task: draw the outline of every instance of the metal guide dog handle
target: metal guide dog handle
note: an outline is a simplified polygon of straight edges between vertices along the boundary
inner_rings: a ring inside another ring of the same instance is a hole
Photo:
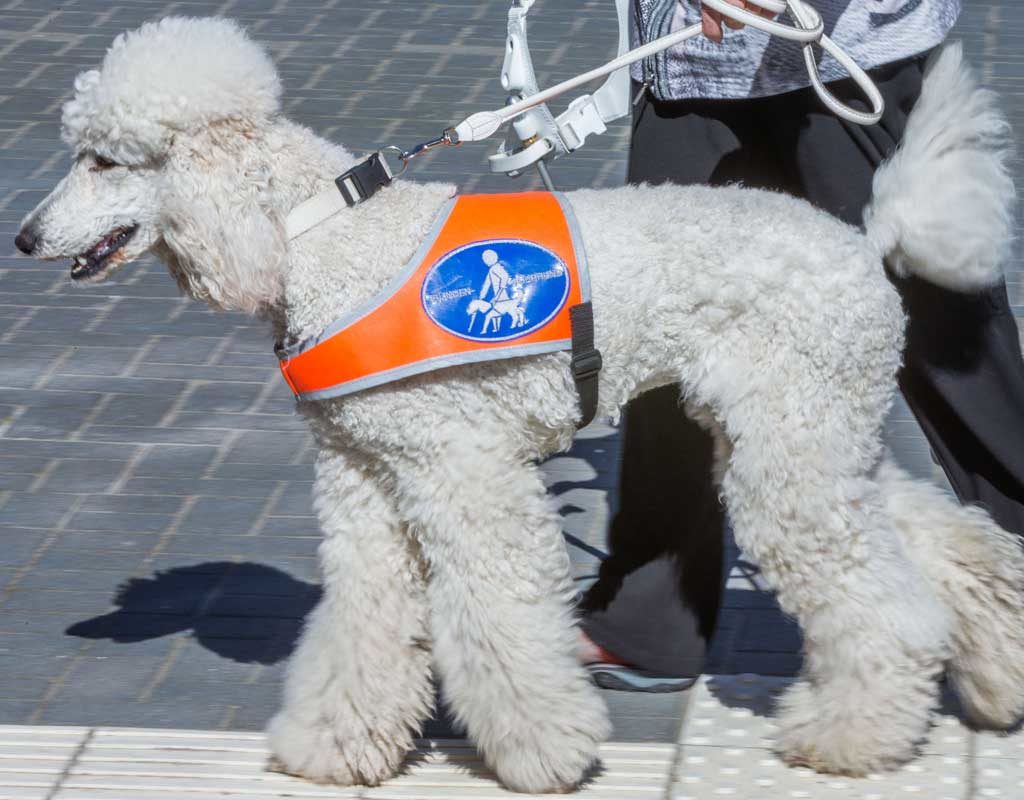
[[[874,124],[880,119],[884,110],[883,98],[869,76],[837,45],[824,34],[824,25],[820,14],[804,0],[751,0],[755,5],[775,13],[786,13],[796,24],[787,25],[765,18],[720,0],[701,0],[705,5],[727,17],[770,34],[803,44],[805,62],[813,88],[828,108],[841,117],[857,124]],[[701,24],[695,24],[630,51],[599,67],[499,109],[475,113],[454,127],[460,141],[477,141],[490,137],[504,124],[560,95],[636,62],[702,34]],[[863,112],[845,105],[827,90],[821,81],[812,47],[816,44],[833,56],[849,73],[871,104],[871,112]]]

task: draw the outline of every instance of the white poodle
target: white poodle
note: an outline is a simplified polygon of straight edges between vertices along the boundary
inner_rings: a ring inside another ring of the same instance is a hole
[[[911,479],[884,457],[881,435],[901,356],[905,318],[882,264],[965,291],[997,281],[1010,236],[1013,188],[1005,167],[1007,125],[951,45],[933,61],[901,150],[878,173],[865,233],[784,195],[739,188],[644,186],[569,193],[589,256],[598,345],[604,356],[599,413],[614,416],[631,397],[658,385],[682,382],[685,402],[718,436],[718,476],[739,545],[760,567],[806,635],[805,672],[782,703],[778,748],[789,762],[853,776],[903,763],[926,734],[941,672],[947,667],[973,720],[984,726],[1009,727],[1024,711],[1024,562],[1018,542],[977,509],[962,507],[933,487]],[[268,730],[280,768],[319,781],[375,784],[397,773],[432,702],[435,668],[448,704],[505,785],[528,793],[564,790],[580,782],[609,730],[605,706],[576,658],[572,587],[558,518],[546,495],[535,461],[570,444],[580,412],[566,352],[444,369],[336,400],[301,405],[320,447],[314,499],[325,537],[320,551],[325,592],[291,661],[282,708]],[[63,115],[64,135],[76,155],[70,173],[26,219],[17,246],[40,258],[72,258],[71,278],[95,283],[149,250],[160,256],[185,292],[214,306],[263,316],[279,340],[307,338],[384,287],[408,260],[455,189],[447,184],[398,183],[288,243],[282,226],[287,213],[357,161],[350,153],[280,115],[278,75],[266,52],[229,20],[169,18],[117,38],[99,69],[81,73]]]

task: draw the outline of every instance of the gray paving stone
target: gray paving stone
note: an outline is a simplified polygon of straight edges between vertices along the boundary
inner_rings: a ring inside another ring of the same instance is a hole
[[[5,672],[30,671],[34,674],[58,674],[64,670],[68,661],[80,650],[80,642],[60,635],[43,637],[15,630],[2,630],[0,634],[0,663],[9,667]]]
[[[125,395],[115,396],[106,404],[95,418],[95,422],[100,425],[133,426],[147,427],[156,425],[170,412],[175,402],[174,398],[165,396],[163,392],[139,396]]]
[[[55,591],[51,589],[33,589],[14,590],[4,597],[2,606],[3,610],[22,611],[65,612],[80,613],[101,613],[109,607],[110,603],[103,595],[95,592]]]
[[[46,475],[45,480],[40,484],[41,488],[53,491],[80,494],[105,491],[124,470],[124,462],[118,461],[87,459],[60,460]]]
[[[133,495],[129,496],[103,494],[89,496],[84,499],[79,507],[81,512],[96,512],[116,514],[134,514],[175,515],[181,508],[184,500],[179,497],[152,495]]]
[[[31,494],[25,493],[12,493],[0,510],[4,524],[30,528],[53,529],[61,519],[78,501],[74,495],[45,492]]]
[[[61,367],[60,374],[73,375],[86,375],[109,376],[119,373],[134,354],[136,348],[132,347],[105,348],[99,347],[79,347],[71,347],[71,354],[65,361]]]
[[[27,363],[21,358],[11,355],[0,355],[0,382],[4,387],[31,388],[45,373],[48,367],[44,364],[35,364]]]
[[[201,497],[192,507],[181,523],[181,530],[195,533],[206,532],[217,534],[242,534],[251,532],[262,513],[265,495],[258,493],[254,499],[215,497]]]
[[[214,477],[235,480],[272,481],[290,481],[311,482],[315,478],[312,464],[291,464],[287,465],[275,464],[229,463],[219,465],[214,473]]]
[[[23,491],[29,489],[33,484],[35,480],[35,476],[29,474],[17,473],[2,473],[0,476],[0,491]]]
[[[83,441],[107,443],[111,442],[136,445],[180,444],[208,445],[215,446],[220,444],[224,437],[222,430],[210,429],[202,429],[174,426],[159,428],[143,426],[86,424],[78,432],[78,437]]]
[[[164,514],[132,513],[122,512],[117,513],[80,511],[71,516],[65,525],[68,529],[76,531],[125,532],[141,533],[155,533],[165,530],[175,521],[174,515]]]
[[[0,530],[0,534],[3,538],[3,545],[0,549],[0,567],[17,567],[29,561],[42,543],[46,540],[47,536],[45,532],[34,529],[22,529],[3,526]]]
[[[19,440],[13,437],[6,437],[3,443],[4,453],[9,456],[24,455],[51,458],[86,458],[127,461],[132,457],[137,449],[134,445],[88,443],[77,441],[56,441],[32,439]]]
[[[320,534],[317,520],[315,516],[310,515],[302,517],[267,517],[263,522],[260,528],[260,536],[277,536],[292,537],[297,536],[319,538]]]
[[[312,500],[312,485],[303,484],[298,486],[293,485],[288,487],[281,495],[271,509],[271,514],[286,516],[307,516],[313,513]]]
[[[152,552],[161,540],[160,536],[154,533],[119,531],[63,531],[54,536],[54,546],[58,548],[74,548],[83,553],[103,555],[117,562],[123,562],[128,555],[132,555],[144,557]]]
[[[67,570],[72,571],[105,570],[111,569],[114,565],[113,554],[107,550],[90,552],[72,549],[71,547],[56,547],[48,550],[35,562],[35,566],[44,570]],[[122,549],[117,553],[116,562],[127,572],[133,571],[139,567],[149,548],[138,547],[129,549]]]
[[[178,698],[160,703],[123,701],[114,704],[108,700],[75,699],[58,697],[55,701],[34,710],[31,720],[35,724],[54,725],[110,725],[120,727],[157,727],[199,729],[217,729],[224,714],[224,708],[216,704],[195,701],[199,698]]]
[[[197,386],[189,395],[183,407],[183,411],[204,413],[217,412],[240,413],[245,412],[257,398],[263,389],[262,383],[233,383],[213,383]]]
[[[174,419],[175,426],[238,431],[258,431],[291,430],[297,432],[304,430],[302,421],[292,414],[293,404],[289,403],[286,407],[282,407],[279,413],[225,413],[221,412],[205,413],[179,412]]]
[[[165,445],[150,448],[140,460],[133,467],[132,474],[139,476],[155,477],[185,475],[193,476],[202,474],[210,465],[218,455],[215,447],[191,446],[184,447]]]
[[[222,380],[233,384],[258,384],[262,386],[269,379],[277,380],[279,374],[276,367],[272,370],[267,367],[244,367],[172,364],[156,364],[140,363],[133,368],[131,378],[158,378],[164,380],[176,379],[185,381],[204,380]],[[264,359],[268,365],[270,360]]]
[[[281,556],[314,556],[321,538],[314,537],[227,536],[222,532],[217,535],[202,534],[196,535],[176,533],[165,544],[164,551],[169,554],[179,553],[205,558],[222,558],[228,560],[250,561],[262,558]]]
[[[38,699],[4,699],[0,701],[0,714],[4,719],[10,723],[20,723],[27,722],[33,713],[38,707]]]
[[[276,432],[244,432],[236,439],[224,459],[224,463],[255,463],[268,465],[291,464],[304,448],[305,440],[297,446],[296,437]]]

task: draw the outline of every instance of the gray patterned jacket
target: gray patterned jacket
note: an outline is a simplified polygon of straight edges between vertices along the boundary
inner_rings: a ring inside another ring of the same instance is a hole
[[[633,66],[633,78],[648,81],[655,96],[664,99],[704,98],[709,99],[729,99],[775,95],[809,85],[799,45],[748,27],[738,31],[726,29],[724,43],[717,44],[698,36],[681,46],[649,58]],[[942,42],[961,12],[961,0],[808,0],[823,16],[826,33],[865,70],[896,61],[927,51]],[[699,0],[635,0],[634,43],[649,41],[700,20]],[[830,57],[819,58],[823,80],[828,81],[846,77],[845,71]],[[780,21],[791,23],[787,16]]]

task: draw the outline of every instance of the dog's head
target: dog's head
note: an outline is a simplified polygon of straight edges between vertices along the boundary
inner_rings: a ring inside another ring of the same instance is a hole
[[[267,207],[265,191],[270,169],[264,135],[279,109],[280,81],[268,54],[230,20],[171,17],[116,37],[100,68],[81,73],[75,81],[75,95],[63,108],[63,138],[74,151],[70,172],[24,221],[15,245],[24,252],[43,259],[71,259],[71,279],[84,283],[99,282],[151,249],[158,248],[181,286],[191,294],[218,306],[256,312],[268,301],[271,262],[284,256],[281,226]]]

